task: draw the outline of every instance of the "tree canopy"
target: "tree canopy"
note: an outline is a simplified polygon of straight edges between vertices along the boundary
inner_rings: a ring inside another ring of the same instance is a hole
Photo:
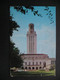
[[[10,16],[9,17],[9,36],[12,36],[13,34],[14,29],[15,30],[18,31],[18,29],[16,29],[20,27],[16,22],[11,19],[14,17]]]
[[[34,6],[14,6],[14,9],[18,10],[16,11],[18,12],[22,12],[20,13],[24,14],[28,13],[28,10],[31,10],[34,16],[36,15],[40,17],[44,17],[43,16],[41,13],[40,14],[38,10],[35,10]],[[46,17],[47,15],[50,21],[50,24],[54,23],[53,18],[53,14],[49,7],[47,6],[45,6],[44,11],[46,11]]]
[[[19,54],[19,50],[16,46],[15,48],[15,43],[11,41],[11,38],[9,43],[10,47],[9,45],[9,51],[10,63],[10,67],[21,67],[23,65],[23,61],[20,55]],[[14,30],[18,31],[17,27],[18,29],[20,27],[16,22],[12,20],[12,16],[10,16],[9,19],[9,35],[10,37],[14,34],[13,33]]]
[[[10,67],[21,67],[23,62],[23,61],[21,57],[20,55],[19,57],[19,51],[17,47],[15,47],[13,42],[11,40],[10,43]]]

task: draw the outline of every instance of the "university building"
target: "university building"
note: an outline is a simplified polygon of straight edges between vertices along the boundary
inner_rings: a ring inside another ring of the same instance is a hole
[[[51,68],[51,64],[56,64],[55,63],[55,57],[54,59],[50,58],[49,57],[47,54],[41,54],[43,53],[38,54],[37,51],[37,35],[34,29],[34,24],[30,23],[32,24],[29,24],[29,29],[27,33],[27,54],[22,54],[21,56],[24,62],[23,63],[22,69],[32,70],[45,69],[50,69]],[[52,62],[53,62],[54,63],[52,63]]]

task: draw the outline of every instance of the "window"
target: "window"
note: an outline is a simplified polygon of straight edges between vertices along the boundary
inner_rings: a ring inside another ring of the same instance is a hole
[[[34,61],[33,64],[34,66]]]
[[[27,67],[24,68],[27,69]]]
[[[41,70],[41,67],[40,68]]]
[[[34,69],[34,67],[31,68]]]
[[[35,68],[38,69],[38,67]]]
[[[27,65],[27,62],[25,62],[25,65]]]
[[[40,64],[41,66],[41,61]]]
[[[36,62],[36,65],[38,65],[38,62]]]
[[[28,68],[31,69],[31,67]]]
[[[29,64],[30,66],[30,61]]]

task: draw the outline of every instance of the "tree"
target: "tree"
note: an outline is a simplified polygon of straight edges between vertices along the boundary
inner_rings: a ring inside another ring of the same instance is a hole
[[[9,51],[10,63],[10,67],[21,67],[23,63],[23,61],[21,57],[20,55],[19,57],[19,51],[17,47],[15,47],[15,43],[12,42],[10,38],[9,46],[10,45]],[[11,37],[13,35],[13,31],[15,30],[19,31],[16,29],[20,27],[19,26],[15,21],[12,21],[12,16],[8,17],[10,18],[9,21],[9,36]]]
[[[14,17],[10,16],[9,17],[9,36],[12,36],[13,34],[14,29],[15,30],[18,31],[18,29],[16,29],[20,27],[16,22],[11,19]]]
[[[36,9],[32,6],[15,6],[14,9],[17,9],[15,10],[22,12],[20,13],[24,14],[28,13],[28,10],[31,10],[33,12],[34,16],[36,15],[40,17],[43,17],[41,13],[40,14],[38,10],[34,10]],[[53,15],[51,11],[48,6],[47,7],[46,5],[44,10],[46,11],[46,14],[50,20],[50,24],[54,23],[53,19]]]
[[[50,70],[54,70],[55,69],[55,65],[56,64],[52,65]]]
[[[13,45],[15,44],[10,41],[10,67],[21,67],[23,62],[22,58],[21,57],[20,55],[19,57],[19,52],[18,48]]]

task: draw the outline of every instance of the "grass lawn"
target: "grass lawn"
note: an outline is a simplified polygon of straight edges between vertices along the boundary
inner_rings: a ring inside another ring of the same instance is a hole
[[[55,76],[55,71],[54,70],[48,71],[41,70],[37,70],[35,71],[26,71],[16,72],[12,72],[10,73],[14,76]]]

